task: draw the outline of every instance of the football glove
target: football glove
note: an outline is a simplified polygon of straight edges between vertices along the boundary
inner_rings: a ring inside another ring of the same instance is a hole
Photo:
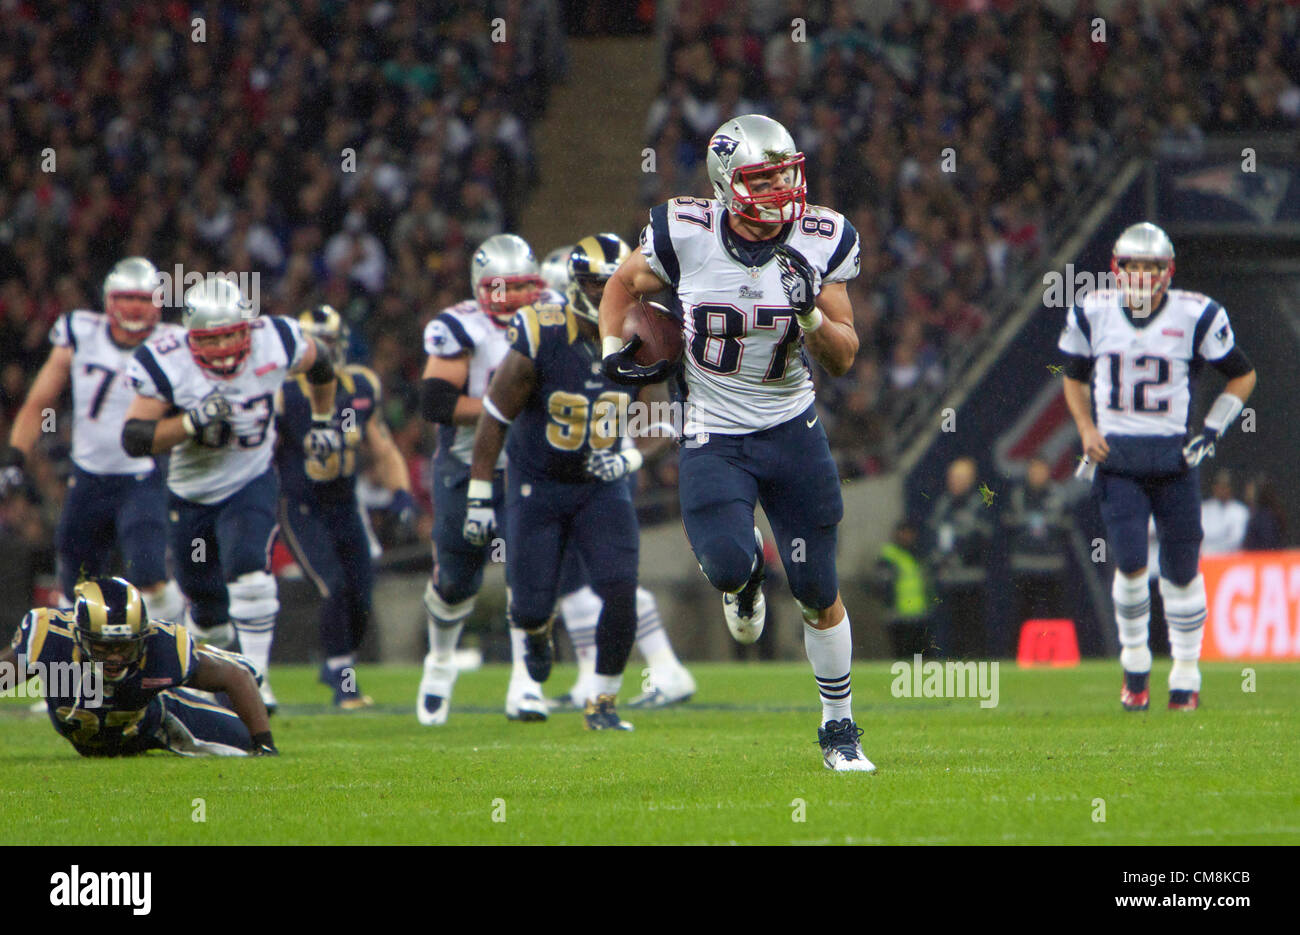
[[[466,517],[462,530],[463,536],[469,544],[480,547],[487,545],[494,536],[496,528],[496,519],[492,501],[492,485],[490,481],[478,480],[471,480],[469,486]]]
[[[1205,458],[1214,456],[1218,432],[1207,427],[1190,441],[1183,449],[1183,456],[1188,467],[1197,467]]]
[[[334,423],[333,414],[322,415],[312,414],[312,426],[306,437],[304,446],[308,457],[323,464],[331,456],[343,450],[344,442],[342,433]]]
[[[630,448],[624,451],[615,452],[606,450],[597,451],[593,450],[589,453],[585,463],[585,470],[588,475],[603,482],[613,482],[621,479],[642,467],[643,457],[637,448]]]
[[[6,498],[23,487],[25,480],[25,475],[23,469],[25,458],[21,450],[13,446],[9,446],[0,457],[0,499]]]
[[[780,244],[773,248],[781,275],[782,288],[801,328],[806,331],[815,330],[821,324],[822,314],[815,304],[817,283],[816,272],[800,252],[786,244]]]
[[[251,738],[252,744],[249,751],[249,756],[279,756],[278,750],[274,744],[271,732],[267,731],[255,735]]]
[[[182,417],[182,425],[187,434],[202,446],[216,448],[224,447],[230,440],[232,430],[229,420],[232,415],[232,406],[218,391],[214,391],[201,400],[197,406],[186,411]]]
[[[643,344],[643,339],[638,335],[634,335],[619,350],[606,354],[603,360],[603,372],[607,378],[622,385],[646,385],[661,382],[665,379],[673,363],[664,359],[648,366],[637,364],[633,357]]]

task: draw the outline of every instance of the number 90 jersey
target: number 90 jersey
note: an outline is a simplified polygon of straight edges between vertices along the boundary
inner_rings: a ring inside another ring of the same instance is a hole
[[[716,200],[677,198],[652,209],[639,246],[652,271],[674,289],[684,315],[686,404],[684,433],[747,434],[767,429],[796,417],[813,403],[814,393],[809,365],[801,352],[802,334],[782,287],[780,269],[769,248],[764,263],[751,267],[728,241],[739,239],[727,229],[727,211]],[[859,273],[858,233],[839,212],[809,204],[803,217],[787,225],[770,243],[785,243],[802,253],[817,274],[816,292],[826,283],[848,281]]]
[[[226,380],[209,374],[194,362],[183,334],[152,338],[137,350],[128,368],[128,376],[139,395],[163,400],[182,411],[196,407],[209,394],[218,393],[231,404],[231,440],[221,448],[206,447],[189,438],[171,450],[167,486],[178,496],[196,503],[209,504],[223,501],[269,469],[275,443],[274,399],[289,370],[298,364],[309,345],[295,320],[279,317],[252,319],[250,353],[238,375]]]
[[[1159,311],[1136,324],[1126,313],[1119,290],[1096,290],[1070,309],[1058,345],[1065,354],[1092,360],[1091,391],[1097,426],[1102,435],[1180,436],[1186,434],[1190,394],[1190,379],[1197,361],[1219,361],[1236,346],[1227,311],[1217,302],[1200,293],[1170,289]]]
[[[605,377],[597,345],[580,334],[577,318],[558,294],[548,292],[544,297],[558,300],[520,308],[507,332],[511,349],[531,358],[537,375],[533,392],[510,426],[507,442],[510,472],[518,471],[523,477],[577,483],[595,482],[584,470],[589,451],[610,449],[621,444],[620,431],[626,420],[631,397],[626,388]]]

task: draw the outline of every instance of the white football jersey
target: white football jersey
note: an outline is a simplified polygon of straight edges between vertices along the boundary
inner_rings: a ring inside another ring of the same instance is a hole
[[[746,263],[725,238],[726,212],[717,200],[680,197],[651,209],[650,221],[641,234],[640,248],[654,273],[674,288],[684,316],[686,401],[684,433],[747,434],[764,430],[794,418],[814,402],[814,392],[809,365],[802,351],[803,336],[782,287],[780,270],[774,258],[755,268]],[[816,270],[818,292],[823,284],[850,280],[859,273],[858,234],[839,212],[809,204],[802,218],[794,222],[784,242],[798,250]]]
[[[432,356],[450,358],[469,352],[469,376],[463,394],[476,398],[484,397],[493,374],[510,349],[506,334],[508,325],[500,325],[473,300],[465,300],[444,310],[427,324],[424,334],[425,352]],[[476,424],[439,427],[439,447],[446,447],[453,456],[467,465],[471,462]],[[504,449],[497,461],[497,469],[503,469],[507,463]]]
[[[296,321],[281,316],[251,320],[251,351],[238,375],[226,380],[207,372],[193,360],[183,332],[150,339],[136,352],[127,372],[137,393],[163,400],[183,410],[194,408],[209,394],[218,393],[229,401],[232,408],[232,438],[224,448],[208,448],[189,438],[171,450],[167,485],[176,495],[196,503],[213,504],[231,496],[269,468],[275,443],[274,399],[289,370],[301,360],[309,344]]]
[[[80,469],[97,474],[140,474],[154,471],[155,463],[153,456],[132,457],[123,450],[121,439],[126,411],[136,394],[127,376],[127,367],[137,347],[121,347],[112,340],[107,315],[87,310],[74,310],[59,316],[49,334],[54,346],[71,348],[72,354],[71,377],[73,412],[72,439],[72,460]],[[159,323],[151,334],[151,339],[184,332],[177,324]]]
[[[1196,361],[1219,361],[1234,348],[1234,337],[1226,310],[1217,302],[1200,293],[1170,289],[1159,312],[1134,324],[1125,313],[1120,290],[1096,290],[1070,309],[1058,346],[1065,353],[1093,360],[1091,388],[1097,426],[1102,435],[1181,436],[1186,433],[1191,392],[1190,379]]]

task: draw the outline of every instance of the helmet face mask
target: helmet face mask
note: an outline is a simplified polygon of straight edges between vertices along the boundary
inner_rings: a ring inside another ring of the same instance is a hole
[[[206,372],[223,379],[230,379],[241,371],[251,352],[251,319],[256,318],[256,312],[244,299],[237,286],[229,280],[221,277],[210,277],[186,290],[183,323],[187,329],[187,342],[194,362]]]
[[[78,647],[92,662],[101,666],[104,678],[114,682],[122,680],[141,662],[150,628],[146,606],[138,589],[122,578],[99,578],[82,582],[76,588],[74,635]]]
[[[791,136],[781,124],[765,116],[751,114],[734,118],[723,124],[710,140],[706,160],[708,174],[718,200],[734,215],[756,224],[783,224],[799,219],[806,210],[806,179],[804,154],[798,151]]]
[[[1173,245],[1165,232],[1154,224],[1144,222],[1130,227],[1123,232],[1114,247],[1111,266],[1112,273],[1134,318],[1147,318],[1159,306],[1171,284],[1175,268]]]
[[[514,234],[500,234],[486,239],[471,259],[471,284],[475,298],[483,312],[487,314],[498,324],[505,327],[519,308],[536,302],[544,284],[536,258],[527,242]]]
[[[160,274],[151,262],[141,257],[131,257],[118,262],[106,277],[103,288],[104,309],[113,324],[128,336],[142,340],[155,328],[161,318],[161,308],[154,297],[160,284]]]
[[[598,311],[606,284],[631,252],[630,247],[617,235],[610,233],[601,233],[581,239],[570,251],[567,264],[568,285],[565,292],[574,313],[580,318],[593,323],[598,323]]]

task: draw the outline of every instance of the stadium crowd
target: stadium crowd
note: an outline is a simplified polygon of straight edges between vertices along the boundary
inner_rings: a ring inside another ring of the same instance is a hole
[[[352,354],[376,370],[388,391],[384,407],[427,510],[427,445],[414,394],[422,361],[421,328],[436,310],[468,296],[468,258],[482,238],[514,227],[538,172],[531,133],[566,65],[565,38],[556,0],[421,4],[411,0],[112,5],[72,0],[53,7],[17,0],[0,17],[0,429],[8,424],[46,353],[49,325],[65,309],[100,306],[99,286],[110,263],[127,254],[149,255],[161,269],[257,271],[262,313],[291,314],[316,301],[331,302],[352,325]],[[917,389],[944,381],[947,350],[989,326],[1000,288],[1017,268],[1042,256],[1054,214],[1117,146],[1135,141],[1167,151],[1195,151],[1204,132],[1294,126],[1300,113],[1297,12],[1280,0],[1249,4],[1171,0],[1154,10],[1124,2],[1105,21],[1105,41],[1098,41],[1089,3],[1062,19],[1036,3],[941,0],[926,17],[906,2],[878,30],[867,23],[865,1],[708,0],[661,10],[664,83],[646,114],[646,137],[659,159],[640,196],[647,206],[682,192],[704,193],[703,142],[728,116],[760,109],[787,123],[807,154],[811,198],[845,211],[862,237],[862,274],[850,287],[863,347],[852,373],[819,389],[846,477],[877,470],[887,455],[893,416]],[[33,467],[34,490],[0,507],[0,533],[46,542],[60,502],[66,431],[46,442],[53,461]],[[490,41],[496,16],[505,18],[504,41]],[[672,485],[673,463],[658,470],[657,484]]]
[[[844,211],[862,237],[862,275],[849,285],[863,347],[849,377],[824,381],[818,392],[847,476],[876,469],[893,419],[915,390],[944,382],[947,352],[989,325],[1002,287],[1019,267],[1040,258],[1053,237],[1051,223],[1113,150],[1132,143],[1167,154],[1196,154],[1206,132],[1294,128],[1300,120],[1300,52],[1297,48],[1297,10],[1281,0],[1252,3],[1180,0],[1157,4],[1121,3],[1102,20],[1089,2],[1077,2],[1068,18],[1037,2],[942,0],[923,16],[916,4],[902,3],[878,30],[868,24],[866,3],[763,0],[712,0],[678,3],[666,31],[663,86],[647,113],[645,139],[656,150],[659,173],[646,176],[641,198],[648,206],[680,192],[705,191],[704,142],[730,116],[760,110],[787,125],[808,157],[809,200]]]

